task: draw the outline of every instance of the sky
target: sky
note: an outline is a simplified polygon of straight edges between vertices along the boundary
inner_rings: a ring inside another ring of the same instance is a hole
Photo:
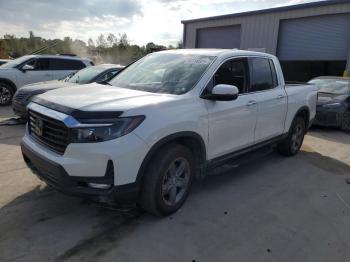
[[[183,27],[181,20],[227,14],[297,4],[308,2],[313,2],[313,0],[52,0],[0,0],[0,35],[11,34],[18,36],[28,36],[28,31],[33,31],[35,35],[51,39],[69,36],[74,39],[80,39],[86,42],[89,38],[96,39],[101,33],[105,34],[112,33],[116,35],[126,33],[131,43],[141,45],[151,42],[166,45],[176,45],[182,38]]]

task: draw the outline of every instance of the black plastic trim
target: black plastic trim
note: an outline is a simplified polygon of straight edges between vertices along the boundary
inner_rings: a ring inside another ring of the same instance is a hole
[[[46,100],[38,97],[34,97],[32,101],[38,104],[59,112],[72,116],[79,121],[83,121],[89,119],[110,119],[117,118],[122,115],[123,111],[84,111],[65,106],[52,102]]]
[[[167,144],[177,140],[178,139],[183,139],[190,138],[195,139],[195,141],[199,143],[200,147],[200,152],[199,156],[200,164],[200,171],[199,169],[200,174],[204,174],[206,169],[206,147],[204,142],[201,136],[198,134],[194,132],[188,131],[183,131],[185,132],[180,132],[172,134],[163,138],[156,143],[152,147],[148,152],[141,165],[138,172],[136,182],[139,183],[142,181],[142,178],[145,173],[147,167],[153,156],[154,156],[158,149]]]
[[[266,146],[270,146],[276,144],[281,141],[285,138],[287,137],[288,133],[286,133],[259,143],[230,153],[224,155],[207,161],[207,164],[208,168],[212,168],[220,165],[226,162],[231,161],[243,155],[254,151]]]
[[[69,176],[65,169],[60,165],[35,152],[22,142],[21,147],[23,157],[27,165],[32,171],[35,174],[46,183],[55,189],[66,194],[83,197],[108,197],[119,203],[132,203],[136,201],[139,193],[139,185],[136,183],[132,183],[119,186],[114,186],[114,177],[113,162],[109,161],[106,168],[106,174],[102,177],[83,177]],[[109,189],[97,189],[86,186],[86,183],[93,183],[110,184],[113,186]]]

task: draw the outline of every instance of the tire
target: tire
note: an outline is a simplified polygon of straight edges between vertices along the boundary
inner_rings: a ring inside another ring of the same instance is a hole
[[[305,133],[306,133],[305,119],[303,117],[297,116],[294,120],[286,138],[283,141],[277,145],[277,151],[281,154],[285,156],[293,156],[297,154],[299,152],[303,142]]]
[[[345,131],[350,131],[350,110],[346,110],[342,116],[342,118],[341,129]]]
[[[184,203],[189,193],[193,179],[195,170],[194,158],[190,150],[184,146],[177,144],[170,144],[162,148],[152,159],[143,178],[140,197],[139,204],[143,209],[152,214],[158,216],[167,216],[177,211]]]
[[[0,106],[6,106],[11,104],[12,103],[12,99],[14,94],[14,90],[11,86],[6,83],[2,82],[0,82]]]

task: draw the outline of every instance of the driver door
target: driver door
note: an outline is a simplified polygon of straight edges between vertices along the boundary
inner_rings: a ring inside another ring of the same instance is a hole
[[[216,84],[227,84],[236,86],[239,90],[239,95],[237,99],[232,101],[214,101],[206,100],[206,106],[208,111],[209,129],[209,136],[208,151],[209,159],[216,158],[233,152],[246,147],[254,143],[254,134],[257,118],[257,102],[255,95],[247,94],[247,89],[249,85],[249,69],[247,59],[244,58],[240,59],[232,59],[224,62],[214,75],[212,80],[205,92],[210,91]]]
[[[28,84],[40,82],[45,81],[49,81],[53,79],[53,75],[52,72],[49,67],[49,59],[41,58],[37,58],[39,59],[33,59],[29,61],[29,62],[24,65],[30,65],[33,69],[22,71],[24,70],[22,70],[18,79],[20,80],[20,86],[22,86]]]

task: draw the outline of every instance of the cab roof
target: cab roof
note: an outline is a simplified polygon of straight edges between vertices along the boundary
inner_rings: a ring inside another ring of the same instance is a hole
[[[275,56],[266,53],[236,49],[203,49],[197,48],[199,49],[178,49],[162,51],[158,52],[160,53],[171,53],[178,54],[191,55],[195,55],[214,56],[219,57],[224,56],[222,57],[229,56],[260,56],[269,57],[273,57]]]

